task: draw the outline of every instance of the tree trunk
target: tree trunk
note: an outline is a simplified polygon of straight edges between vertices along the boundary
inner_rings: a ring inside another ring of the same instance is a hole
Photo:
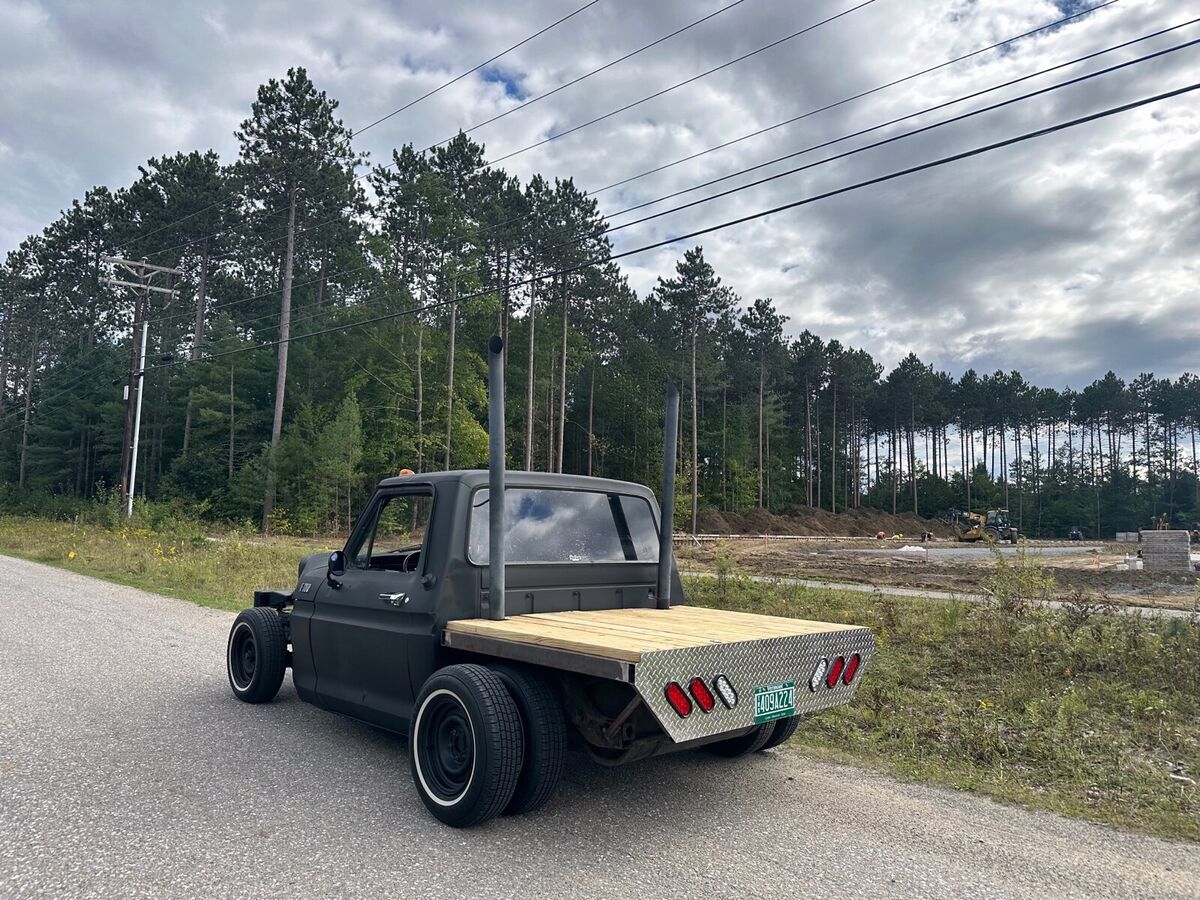
[[[697,363],[698,322],[694,321],[692,331],[691,366],[691,516],[691,531],[693,535],[697,532],[698,506],[698,426]]]
[[[567,358],[568,306],[568,290],[567,277],[565,274],[562,278],[562,311],[561,348],[559,388],[559,407],[558,411],[559,425],[557,440],[557,471],[561,473],[563,469],[563,456],[566,424],[565,413]]]
[[[31,339],[30,358],[26,376],[24,411],[19,466],[19,476],[18,487],[24,490],[26,483],[27,462],[28,450],[28,435],[31,417],[31,408],[32,392],[37,361],[38,337],[36,331]]]
[[[590,478],[593,474],[594,419],[595,370],[595,362],[593,359],[591,367],[589,392],[588,415],[588,437],[587,454],[586,473]]]
[[[831,449],[830,471],[831,475],[830,486],[831,512],[836,513],[836,486],[837,482],[836,475],[837,443],[837,430],[836,426],[837,420],[837,391],[831,387],[832,401],[830,441]]]
[[[501,313],[501,335],[503,347],[503,354],[502,361],[507,372],[509,329],[509,323],[511,308],[511,265],[512,253],[510,249],[505,251],[504,296]]]
[[[527,383],[525,437],[525,447],[524,470],[532,471],[534,414],[535,345],[536,309],[536,285],[531,285],[530,290],[528,349],[528,360]]]
[[[424,392],[423,379],[423,321],[418,313],[417,320],[416,365],[416,385],[415,410],[417,427],[416,442],[417,472],[424,472],[423,445],[423,396]],[[422,307],[424,304],[424,298],[422,298]]]
[[[452,293],[453,299],[450,305],[450,313],[448,343],[447,407],[447,416],[444,469],[449,471],[451,467],[453,420],[454,385],[455,369],[457,306],[457,271],[452,279]]]
[[[764,506],[764,441],[763,418],[765,371],[765,360],[760,358],[760,378],[758,396],[758,440],[757,444],[758,464],[758,504],[760,508]]]
[[[229,417],[229,437],[228,460],[228,481],[232,482],[234,472],[235,450],[235,406],[234,383],[234,366],[231,365],[230,374]]]
[[[810,383],[806,378],[805,385],[805,455],[806,463],[805,472],[807,505],[811,509],[813,505],[814,496],[812,480],[813,473],[812,444],[812,400]]]
[[[910,417],[909,440],[909,460],[910,476],[912,483],[912,490],[913,512],[914,516],[919,515],[917,473],[915,462],[915,399],[910,395]]]
[[[727,385],[722,386],[722,470],[721,474],[722,510],[727,511],[729,507],[727,479],[728,472],[727,425]]]
[[[262,520],[262,532],[270,535],[272,514],[274,508],[276,488],[276,456],[281,433],[285,398],[290,329],[297,202],[297,187],[293,182],[289,191],[289,212],[281,298],[277,375],[266,487]]]

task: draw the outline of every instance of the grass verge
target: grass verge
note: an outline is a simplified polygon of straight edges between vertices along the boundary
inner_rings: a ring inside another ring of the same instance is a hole
[[[723,571],[717,578],[686,578],[690,602],[715,607],[871,626],[879,643],[854,704],[808,718],[791,743],[811,756],[877,769],[900,777],[977,792],[1000,800],[1172,838],[1200,840],[1200,625],[1194,620],[1160,620],[1102,612],[1084,598],[1062,610],[1031,609],[1010,591],[995,605],[919,600],[751,581]],[[236,611],[249,605],[255,588],[291,586],[300,556],[329,548],[325,541],[224,534],[210,537],[185,520],[149,530],[0,516],[0,551],[216,608]],[[1037,585],[1036,573],[1016,573],[1015,587]]]
[[[729,577],[687,579],[689,601],[708,606],[871,626],[879,646],[853,704],[810,717],[797,732],[792,744],[813,756],[872,768],[902,777],[981,793],[996,799],[1170,838],[1200,840],[1200,638],[1200,621],[1113,614],[1083,600],[1061,610],[960,602],[939,602],[773,584]]]
[[[203,533],[195,524],[184,520],[154,531],[137,527],[117,528],[19,517],[0,517],[0,552],[80,572],[92,576],[224,610],[240,610],[252,604],[254,590],[271,587],[290,588],[295,584],[299,558],[328,548],[325,542],[292,538],[266,538],[230,532],[214,536]]]

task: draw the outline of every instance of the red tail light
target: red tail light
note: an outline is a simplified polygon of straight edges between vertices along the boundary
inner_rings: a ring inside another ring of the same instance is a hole
[[[841,676],[846,663],[844,657],[838,656],[831,664],[826,677],[826,684],[827,688],[833,688],[838,682]]]
[[[842,675],[842,683],[848,685],[852,682],[856,675],[861,662],[860,654],[854,653],[846,663]]]
[[[702,711],[706,713],[710,712],[715,706],[715,698],[703,680],[698,677],[694,677],[689,684],[689,691]]]
[[[669,703],[678,715],[682,718],[688,717],[692,711],[692,704],[687,695],[677,682],[670,682],[665,689],[665,696]]]

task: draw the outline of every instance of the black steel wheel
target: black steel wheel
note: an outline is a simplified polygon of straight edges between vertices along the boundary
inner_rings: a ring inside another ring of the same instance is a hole
[[[227,645],[227,674],[231,688],[238,699],[251,703],[268,702],[276,696],[282,683],[286,667],[286,639],[282,623],[277,612],[267,607],[255,607],[244,611],[238,615],[231,629]]]
[[[762,750],[772,736],[775,726],[775,722],[768,722],[754,728],[743,735],[707,745],[703,748],[712,753],[729,758],[735,758]]]
[[[409,736],[410,769],[419,794],[429,811],[443,823],[456,827],[467,827],[481,823],[501,813],[513,797],[525,753],[520,716],[515,703],[498,675],[479,665],[467,664],[445,667],[429,677],[418,696]]]
[[[561,699],[555,685],[544,672],[532,667],[505,664],[490,667],[502,680],[516,704],[521,719],[525,756],[521,772],[513,797],[504,811],[504,815],[517,815],[531,812],[548,802],[556,790],[564,769],[567,747],[567,733],[566,718]]]
[[[791,738],[798,728],[800,721],[800,716],[792,716],[788,718],[777,720],[770,736],[761,749],[767,750],[778,746]]]

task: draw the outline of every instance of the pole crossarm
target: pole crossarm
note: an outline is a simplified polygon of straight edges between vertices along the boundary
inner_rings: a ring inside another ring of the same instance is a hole
[[[123,266],[132,270],[135,275],[142,276],[147,272],[164,273],[178,275],[182,274],[181,269],[156,265],[140,260],[130,260],[118,257],[102,256],[102,261]]]
[[[104,277],[101,280],[106,283],[121,286],[150,291],[173,296],[177,296],[177,289],[172,289],[140,283],[132,282],[114,278]]]

